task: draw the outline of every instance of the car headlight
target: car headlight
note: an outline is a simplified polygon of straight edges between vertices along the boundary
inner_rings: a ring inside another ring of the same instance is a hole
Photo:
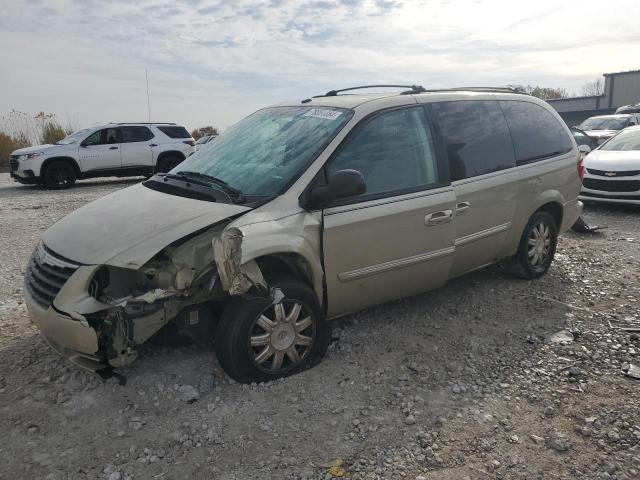
[[[29,153],[24,155],[23,158],[28,159],[33,159],[38,158],[44,155],[46,153],[44,152],[36,152],[32,153]]]

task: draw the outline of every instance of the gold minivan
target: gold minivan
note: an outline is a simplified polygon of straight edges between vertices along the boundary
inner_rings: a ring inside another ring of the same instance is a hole
[[[545,274],[553,259],[559,233],[571,226],[580,215],[581,157],[572,135],[555,111],[539,99],[507,89],[479,88],[436,90],[401,86],[401,91],[362,95],[347,89],[262,109],[241,121],[165,175],[161,174],[83,206],[46,230],[30,261],[25,279],[25,298],[31,316],[54,349],[80,366],[105,374],[134,360],[143,344],[162,328],[190,335],[196,342],[213,343],[221,365],[231,377],[241,382],[266,381],[295,373],[320,361],[330,342],[329,320],[374,305],[439,287],[449,279],[503,260],[517,276],[530,280]]]

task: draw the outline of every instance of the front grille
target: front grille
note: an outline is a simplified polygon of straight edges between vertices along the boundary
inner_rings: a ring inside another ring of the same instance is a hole
[[[10,170],[13,171],[17,171],[19,166],[19,162],[18,160],[19,156],[17,155],[11,155],[10,158]]]
[[[64,284],[80,265],[56,254],[49,249],[41,242],[36,249],[30,260],[25,277],[25,283],[26,287],[33,298],[38,304],[44,308],[48,308]]]
[[[609,171],[593,169],[587,168],[588,173],[599,176],[614,177],[635,176],[640,175],[640,170],[626,171]]]
[[[613,181],[588,178],[583,179],[583,186],[589,189],[610,192],[635,192],[640,190],[640,180],[629,180]]]

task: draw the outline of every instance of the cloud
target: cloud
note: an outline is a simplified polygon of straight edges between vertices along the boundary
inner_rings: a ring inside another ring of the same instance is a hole
[[[638,68],[636,51],[640,41],[634,19],[640,18],[640,1],[621,0],[615,9],[602,9],[599,0],[583,0],[578,8],[572,3],[559,4],[553,0],[524,1],[408,0],[243,0],[133,1],[65,0],[45,2],[5,0],[0,18],[0,58],[5,74],[0,76],[0,113],[15,108],[27,111],[49,111],[78,118],[82,124],[146,118],[145,68],[150,72],[152,115],[156,120],[184,122],[191,127],[212,123],[223,128],[258,107],[288,98],[301,98],[343,86],[377,83],[420,83],[432,87],[464,85],[544,84],[576,90],[585,80],[597,78],[601,73]]]

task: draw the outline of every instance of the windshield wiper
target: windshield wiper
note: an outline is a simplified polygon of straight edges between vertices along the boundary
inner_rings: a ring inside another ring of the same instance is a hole
[[[220,187],[223,191],[229,195],[235,203],[244,203],[246,199],[242,191],[231,186],[223,180],[213,176],[199,172],[191,171],[180,171],[173,174],[179,177],[183,177],[195,182],[196,184],[198,179],[204,186],[209,186],[213,184]]]

